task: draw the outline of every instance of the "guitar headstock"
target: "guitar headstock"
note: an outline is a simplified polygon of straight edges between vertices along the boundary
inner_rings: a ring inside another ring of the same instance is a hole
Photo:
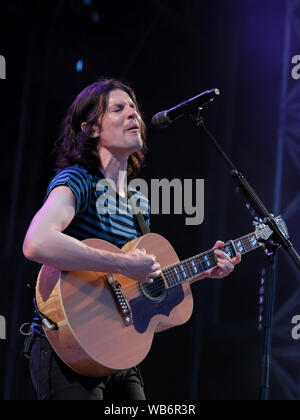
[[[266,241],[270,239],[273,234],[273,232],[269,226],[262,222],[255,222],[255,232],[258,239],[263,239],[261,240]],[[288,239],[289,239],[289,235],[288,230],[286,224],[283,219],[280,215],[275,218],[275,220],[276,224],[284,236]]]

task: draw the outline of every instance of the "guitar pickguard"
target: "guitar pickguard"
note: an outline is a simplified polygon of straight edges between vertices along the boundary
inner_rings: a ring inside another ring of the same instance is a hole
[[[164,299],[158,302],[148,299],[142,294],[136,298],[130,301],[130,305],[132,313],[133,324],[137,332],[142,334],[146,331],[151,320],[155,315],[162,315],[169,316],[173,308],[180,304],[184,299],[184,293],[182,285],[177,286],[167,290]]]

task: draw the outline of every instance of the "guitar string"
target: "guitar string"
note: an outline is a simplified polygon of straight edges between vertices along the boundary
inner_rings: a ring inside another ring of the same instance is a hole
[[[147,283],[141,284],[142,288],[147,288],[146,294],[155,294],[164,292],[168,289],[179,285],[189,280],[191,280],[195,277],[204,273],[212,268],[207,266],[207,260],[211,265],[217,266],[216,257],[213,249],[210,250],[168,267],[162,268],[164,279],[161,275],[156,278],[153,283]],[[258,241],[252,242],[249,237],[254,238],[254,233],[245,236],[234,241],[235,246],[239,241],[242,242],[244,252],[248,252],[256,248],[257,248]],[[124,287],[124,291],[127,292],[135,290],[139,290],[140,293],[139,296],[143,298],[145,294],[138,289],[141,289],[135,285]],[[183,279],[178,272],[174,274],[174,269],[178,269],[184,267],[183,271],[184,271],[186,275]],[[228,246],[234,255],[233,247],[231,242],[227,242],[224,247],[218,249],[223,250]],[[206,257],[206,263],[202,262],[199,263],[199,259],[204,257]],[[197,274],[192,271],[197,267]],[[194,265],[192,269],[190,265],[191,261]],[[166,280],[168,288],[166,288],[164,280]]]
[[[216,256],[213,249],[208,251],[207,251],[162,269],[163,276],[158,276],[154,281],[154,283],[145,283],[141,284],[142,288],[146,289],[146,293],[151,294],[155,294],[165,292],[168,288],[172,288],[192,279],[217,266]],[[238,243],[241,242],[243,246],[243,250],[239,249],[240,253],[248,252],[255,249],[260,245],[254,232],[247,235],[232,242],[233,242],[236,248]],[[135,281],[134,285],[130,285],[122,288],[127,292],[138,290],[141,297],[144,297],[144,293],[140,289]],[[228,247],[233,255],[235,253],[231,242],[227,242],[224,247],[218,249],[223,250]],[[179,273],[181,270],[186,275],[182,278]],[[206,257],[206,262],[203,262],[203,257]],[[255,236],[255,243],[249,238],[254,239]],[[164,286],[166,281],[168,287]],[[197,269],[197,273],[195,273],[195,268]],[[191,267],[191,263],[193,264],[193,268]],[[173,270],[177,270],[175,274]],[[208,261],[211,267],[208,266]]]
[[[196,256],[183,261],[161,270],[169,288],[171,288],[183,283],[188,280],[191,280],[192,278],[202,274],[212,268],[217,266],[216,259],[214,252],[214,248]],[[147,292],[155,294],[166,291],[165,283],[161,275],[154,280],[154,283],[144,283],[141,288],[148,288]],[[235,243],[242,242],[244,252],[248,252],[257,248],[257,241],[254,243],[250,241],[250,237],[254,237],[252,233],[233,242]],[[174,274],[174,269],[178,270],[179,266],[186,275],[182,279],[178,271]],[[231,243],[227,243],[225,246],[218,249],[223,250],[227,247],[231,248],[230,251],[234,253],[233,247]],[[124,291],[136,290],[139,288],[135,285],[124,288]],[[198,267],[198,273],[196,274],[191,267],[189,262],[194,262],[195,266]],[[206,257],[206,262],[195,264],[196,260],[204,256]],[[212,267],[207,267],[207,261],[214,266]],[[142,291],[140,296],[143,296]]]
[[[202,273],[199,273],[199,268],[197,273],[191,268],[190,263],[200,262],[196,260],[200,258],[206,257],[206,263],[204,262],[200,263],[201,272],[209,271],[208,270],[213,267],[208,266],[207,262],[212,265],[216,266],[217,265],[216,261],[216,257],[214,253],[214,250],[210,250],[195,257],[190,258],[163,270],[163,274],[166,276],[171,273],[171,278],[174,278],[174,267],[178,268],[183,266],[183,272],[185,268],[185,270],[194,277]],[[252,234],[247,237],[243,238],[244,240],[243,248],[246,252],[253,249],[255,245],[249,239]],[[234,251],[231,243],[227,243],[224,248],[218,248],[224,251],[225,248],[230,248],[230,251],[233,255]],[[198,263],[194,268],[198,266],[199,267]]]
[[[171,288],[184,282],[188,278],[178,280],[172,281],[175,279],[175,275],[172,270],[174,266],[180,265],[187,264],[185,260],[184,262],[178,263],[170,267],[165,267],[167,268],[162,269],[163,277],[161,275],[154,279],[154,283],[146,283],[142,284],[142,287],[148,287],[152,293],[158,293],[156,292],[167,290],[163,278],[164,277],[169,287],[167,288]],[[200,267],[198,263],[198,276],[206,271],[207,271],[207,266],[204,265],[204,263],[200,263]],[[124,290],[129,291],[138,288],[134,285],[127,288]],[[214,259],[209,257],[210,263],[216,263]],[[156,279],[160,283],[155,282]],[[186,271],[188,268],[186,265]]]
[[[200,274],[193,272],[190,266],[190,262],[197,262],[197,259],[204,257],[212,265],[216,266],[216,257],[213,249],[197,256],[188,259],[176,264],[176,265],[170,267],[169,269],[172,270],[174,269],[174,266],[183,266],[187,271],[191,271],[194,276]],[[256,248],[257,241],[253,242],[249,240],[252,235],[251,233],[248,237],[243,237],[243,250],[239,249],[241,251],[248,252]],[[224,247],[218,249],[225,251],[225,247],[230,249],[231,254],[235,254],[234,253],[233,247],[231,243],[227,243]],[[203,262],[204,263],[200,263],[201,268],[205,271],[209,270],[210,268],[207,263]],[[168,267],[164,272],[168,274]],[[238,243],[241,239],[235,241]],[[174,278],[173,271],[172,273],[171,273]]]
[[[162,271],[165,279],[169,287],[167,288],[171,288],[191,279],[196,276],[202,274],[212,268],[207,266],[207,263],[202,263],[198,264],[198,273],[193,273],[192,268],[187,264],[191,261],[195,261],[195,259],[205,256],[207,261],[212,265],[217,266],[215,257],[214,250],[210,250],[195,257],[190,258],[181,262],[165,268]],[[167,290],[164,283],[162,276],[158,276],[155,283],[149,283],[151,284],[144,283],[142,287],[147,287],[148,288],[147,292],[154,293],[162,292]],[[237,240],[236,242],[243,240],[245,253],[256,248],[255,244],[251,243],[249,239],[254,234],[249,234],[248,236]],[[174,274],[174,268],[178,269],[180,266],[185,268],[182,271],[189,273],[182,279],[178,273]],[[125,290],[127,291],[137,289],[136,286],[129,287]],[[232,253],[233,249],[231,242],[225,245],[230,248]],[[226,247],[218,249],[222,250]],[[247,241],[249,242],[247,245]]]

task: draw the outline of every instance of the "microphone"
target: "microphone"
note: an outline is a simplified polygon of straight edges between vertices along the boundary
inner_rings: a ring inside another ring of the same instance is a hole
[[[168,110],[162,111],[154,115],[152,119],[152,123],[157,129],[167,128],[171,123],[185,115],[193,113],[196,109],[202,107],[208,103],[214,100],[221,92],[217,89],[212,89],[212,90],[204,92],[192,98],[181,103],[173,108]]]

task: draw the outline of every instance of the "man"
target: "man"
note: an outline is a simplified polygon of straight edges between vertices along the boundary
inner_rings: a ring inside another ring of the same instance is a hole
[[[129,179],[136,176],[144,159],[146,149],[145,134],[145,125],[141,117],[135,95],[131,88],[114,79],[103,79],[85,88],[77,97],[69,109],[57,145],[57,167],[59,171],[50,182],[43,207],[34,217],[24,240],[23,250],[25,257],[36,262],[54,267],[62,271],[76,270],[121,273],[141,283],[149,283],[160,274],[161,267],[156,261],[155,255],[147,255],[146,250],[135,250],[122,255],[88,247],[81,241],[90,237],[104,239],[120,247],[129,241],[141,235],[133,213],[129,211],[124,215],[101,212],[97,208],[97,200],[100,194],[97,185],[101,179],[109,179],[116,188],[114,207],[120,207],[126,200],[126,173]],[[100,379],[82,377],[66,366],[53,352],[41,329],[37,317],[33,323],[34,341],[31,356],[31,375],[39,399],[79,399],[83,400],[108,398],[137,400],[145,398],[142,379],[138,367]],[[218,266],[205,273],[206,277],[223,278],[232,272],[234,265],[240,262],[240,255],[231,260],[221,250],[216,250]],[[145,220],[149,227],[149,212],[147,200],[141,196],[141,207],[146,208]],[[217,242],[216,247],[224,246],[223,242]]]

